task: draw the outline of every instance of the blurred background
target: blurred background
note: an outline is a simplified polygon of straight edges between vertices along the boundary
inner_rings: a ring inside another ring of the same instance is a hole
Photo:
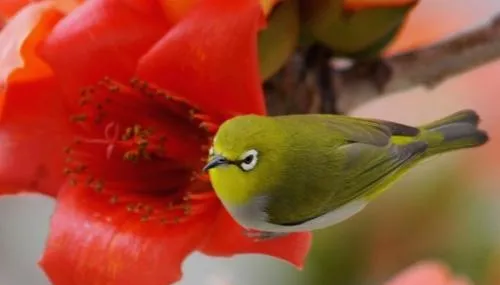
[[[239,256],[229,259],[218,259],[195,254],[185,261],[183,285],[302,285],[329,284],[347,285],[382,284],[402,270],[420,260],[442,260],[458,274],[467,276],[477,285],[500,285],[500,107],[500,63],[492,63],[461,76],[451,79],[432,91],[417,88],[404,93],[394,94],[365,104],[351,113],[355,115],[388,119],[410,124],[417,124],[427,122],[463,108],[474,108],[483,117],[483,127],[489,131],[492,141],[482,148],[451,154],[437,158],[414,170],[357,216],[330,229],[316,232],[312,250],[302,273],[286,265],[264,256]],[[49,285],[36,263],[42,253],[50,216],[55,203],[46,197],[31,195],[0,198],[0,285]],[[486,22],[500,11],[500,0],[421,0],[399,37],[390,48],[389,53],[427,44]]]

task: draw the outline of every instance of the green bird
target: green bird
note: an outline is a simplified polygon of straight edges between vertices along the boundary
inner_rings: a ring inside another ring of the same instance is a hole
[[[209,174],[213,188],[227,210],[238,223],[248,230],[247,234],[258,239],[272,238],[293,232],[310,231],[331,226],[347,219],[360,211],[392,183],[414,166],[430,157],[450,151],[480,146],[488,141],[487,132],[478,129],[479,117],[474,110],[463,110],[442,119],[420,127],[414,127],[390,121],[321,114],[293,115],[271,117],[254,115],[245,115],[232,118],[221,125],[214,138],[208,162],[204,168]]]

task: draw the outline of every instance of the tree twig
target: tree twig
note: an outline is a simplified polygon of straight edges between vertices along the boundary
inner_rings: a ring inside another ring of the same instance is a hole
[[[460,34],[432,45],[392,56],[375,63],[363,63],[355,64],[351,68],[337,72],[339,88],[341,95],[338,99],[339,109],[343,111],[349,110],[361,103],[381,95],[407,90],[419,86],[432,88],[452,77],[473,69],[484,64],[500,58],[500,14],[487,24],[475,29]]]

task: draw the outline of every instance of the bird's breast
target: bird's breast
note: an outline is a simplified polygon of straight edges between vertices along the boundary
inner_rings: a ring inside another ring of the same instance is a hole
[[[247,203],[238,205],[225,203],[223,201],[223,205],[236,222],[245,228],[258,230],[265,231],[272,231],[271,225],[268,222],[268,215],[265,210],[267,206],[268,202],[268,198],[265,196],[260,196],[250,199]]]

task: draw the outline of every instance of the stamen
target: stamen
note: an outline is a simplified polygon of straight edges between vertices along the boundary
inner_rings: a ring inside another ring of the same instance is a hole
[[[87,119],[88,118],[86,114],[76,114],[78,115],[73,115],[70,120],[75,123],[80,122],[85,122]]]
[[[202,214],[217,201],[215,194],[211,190],[208,177],[205,173],[201,173],[198,168],[205,161],[212,139],[220,124],[194,106],[188,101],[142,80],[132,79],[129,84],[123,84],[106,77],[93,86],[82,89],[75,103],[75,113],[71,117],[75,130],[80,136],[74,143],[64,149],[66,156],[66,165],[64,172],[71,184],[87,188],[102,199],[110,207],[119,207],[142,222],[157,222],[165,225],[182,222],[196,215]],[[178,152],[186,153],[185,157],[176,157]],[[188,168],[193,170],[190,176]],[[103,219],[107,218],[103,215],[99,215]]]

